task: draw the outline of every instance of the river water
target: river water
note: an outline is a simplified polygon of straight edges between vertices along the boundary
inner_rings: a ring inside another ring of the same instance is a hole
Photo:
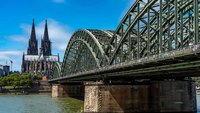
[[[71,98],[53,98],[49,95],[0,95],[0,113],[80,113],[80,112],[83,108],[83,101]]]
[[[49,95],[0,95],[0,113],[80,113],[83,108],[83,101],[71,98],[53,98]],[[198,113],[200,113],[200,95],[197,95],[197,105]]]

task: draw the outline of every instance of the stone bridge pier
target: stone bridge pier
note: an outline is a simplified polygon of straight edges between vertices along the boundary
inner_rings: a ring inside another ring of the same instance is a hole
[[[89,82],[85,83],[84,111],[86,113],[108,113],[106,112],[113,113],[122,113],[145,112],[195,112],[197,111],[196,102],[196,97],[195,84],[193,81],[187,80],[182,81],[176,80],[166,80],[164,81],[151,81],[147,84],[148,83],[140,84],[105,84],[101,82]]]
[[[83,99],[84,97],[84,87],[83,85],[69,84],[52,84],[52,97],[72,97],[80,99]]]
[[[123,83],[117,84],[98,82],[87,82],[83,85],[71,84],[52,84],[52,97],[65,97],[67,96],[77,98],[84,99],[84,113],[123,113],[146,112],[193,112],[193,113],[197,112],[195,82],[188,80],[163,80],[161,81],[153,81],[134,83]]]

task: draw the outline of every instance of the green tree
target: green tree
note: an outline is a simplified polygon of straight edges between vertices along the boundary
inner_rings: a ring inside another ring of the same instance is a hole
[[[3,78],[0,78],[0,88],[1,90],[4,85],[5,87],[5,83]]]
[[[39,72],[38,72],[35,77],[34,79],[37,80],[41,80],[43,76],[43,74]]]
[[[11,88],[21,88],[19,87],[24,88],[30,88],[32,83],[32,79],[30,74],[24,73],[22,74],[11,74],[4,77],[0,78],[0,87],[7,86],[11,86]]]
[[[31,75],[27,74],[25,74],[21,76],[20,81],[20,85],[26,87],[26,88],[30,87],[32,82]]]

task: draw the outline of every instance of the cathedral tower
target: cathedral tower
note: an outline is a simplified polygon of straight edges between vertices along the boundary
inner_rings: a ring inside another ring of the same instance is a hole
[[[27,54],[30,55],[38,55],[38,43],[37,43],[35,30],[34,19],[33,20],[31,32],[31,35],[29,41],[28,49],[27,50]]]
[[[59,55],[52,55],[51,50],[51,43],[48,32],[47,20],[46,19],[45,25],[44,34],[42,38],[41,39],[41,44],[39,50],[38,49],[38,43],[36,37],[34,21],[33,19],[31,34],[28,44],[27,54],[23,54],[22,59],[22,63],[21,68],[22,72],[31,73],[32,75],[36,75],[39,72],[48,77],[51,72],[52,68],[54,63],[59,61]]]
[[[49,39],[48,28],[47,24],[47,20],[46,19],[45,26],[44,34],[43,38],[41,42],[42,47],[43,55],[51,55],[51,41]]]

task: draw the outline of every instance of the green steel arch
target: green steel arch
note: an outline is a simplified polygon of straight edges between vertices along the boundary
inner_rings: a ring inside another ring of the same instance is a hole
[[[106,52],[110,59],[109,65],[111,65],[142,58],[170,51],[184,48],[190,45],[199,43],[199,12],[198,8],[200,4],[198,0],[137,0],[134,4],[130,9],[121,22],[116,30],[114,35],[110,41],[110,47],[107,48]],[[114,46],[114,51],[113,49]]]
[[[50,78],[56,78],[61,77],[61,71],[62,63],[61,62],[57,62],[53,64],[53,68],[51,74],[50,73]]]
[[[115,31],[96,30],[84,29],[76,31],[72,36],[68,44],[67,48],[65,52],[63,63],[61,70],[61,76],[67,76],[92,70],[105,68],[108,66],[125,63],[143,58],[147,58],[155,55],[159,55],[165,53],[176,50],[181,50],[189,47],[192,45],[196,45],[200,43],[199,34],[200,34],[199,29],[200,21],[199,14],[200,0],[136,0],[132,7],[128,11],[124,17]]]
[[[107,65],[109,59],[108,58],[105,53],[105,49],[108,45],[109,43],[109,39],[111,39],[112,35],[113,34],[109,31],[83,29],[75,32],[72,36],[68,44],[64,57],[63,65],[62,70],[62,75],[68,75],[79,72],[85,71],[96,68],[100,68],[102,66]]]

